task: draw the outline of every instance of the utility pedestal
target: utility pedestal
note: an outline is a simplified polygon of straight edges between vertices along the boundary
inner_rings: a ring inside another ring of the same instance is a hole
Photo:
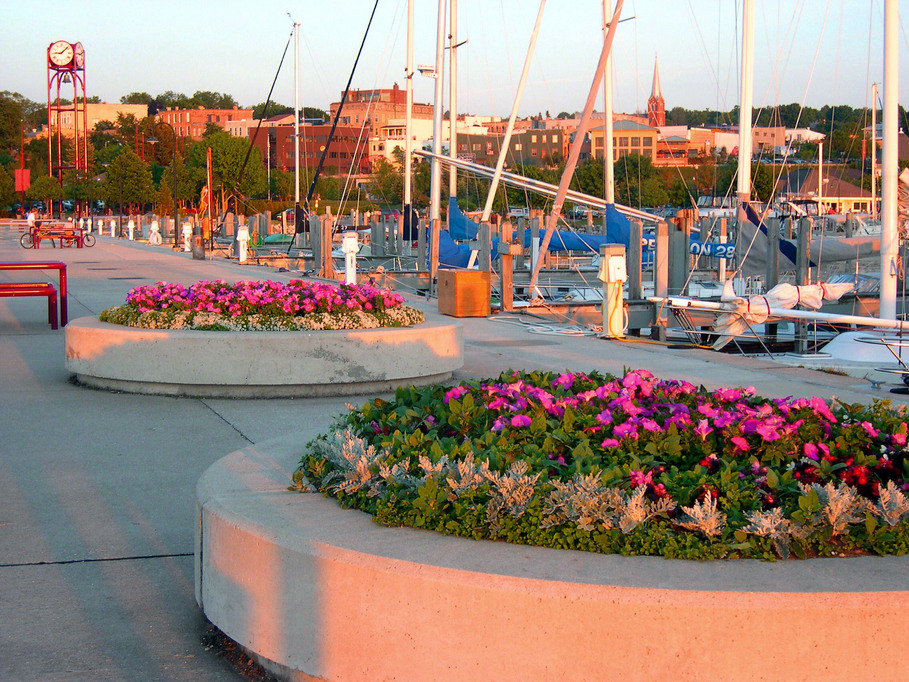
[[[624,303],[622,293],[623,284],[627,278],[625,247],[621,245],[604,244],[600,248],[600,264],[598,278],[603,284],[603,305],[602,309],[603,329],[604,336],[616,339],[624,339]]]

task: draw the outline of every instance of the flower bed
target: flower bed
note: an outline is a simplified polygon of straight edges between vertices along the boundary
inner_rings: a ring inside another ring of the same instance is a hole
[[[425,321],[422,312],[403,304],[404,299],[399,294],[367,285],[334,285],[293,280],[286,284],[274,281],[244,281],[234,284],[216,280],[198,282],[187,287],[177,284],[160,282],[154,285],[136,287],[129,292],[125,304],[101,312],[100,321],[151,329],[191,329],[215,331],[287,331],[328,329],[358,329],[411,326]]]
[[[393,402],[376,400],[340,418],[333,431],[311,442],[295,476],[298,489],[307,489],[306,478],[346,506],[368,511],[379,523],[430,529],[463,536],[610,553],[663,555],[672,558],[761,558],[827,556],[861,553],[902,554],[909,550],[909,466],[905,409],[894,410],[881,401],[869,407],[813,399],[768,399],[755,396],[752,389],[707,390],[684,382],[659,380],[638,369],[621,378],[596,374],[508,373],[496,379],[464,383],[453,388],[399,389]]]

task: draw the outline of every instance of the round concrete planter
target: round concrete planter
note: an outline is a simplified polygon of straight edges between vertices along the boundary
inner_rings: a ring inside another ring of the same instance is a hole
[[[362,679],[528,680],[655,679],[860,679],[872,674],[882,679],[901,679],[900,666],[881,654],[900,649],[909,626],[909,557],[876,557],[778,562],[687,562],[648,557],[610,556],[470,540],[410,529],[379,527],[364,513],[341,509],[334,500],[285,490],[309,434],[299,433],[238,451],[209,467],[197,486],[196,598],[209,620],[285,678]]]
[[[151,330],[104,323],[92,317],[82,317],[65,326],[65,366],[82,384],[137,393],[218,397],[280,397],[346,395],[392,390],[400,384],[421,385],[445,380],[462,365],[463,344],[460,324],[427,322],[412,327],[333,331],[264,332],[221,332],[186,330]]]

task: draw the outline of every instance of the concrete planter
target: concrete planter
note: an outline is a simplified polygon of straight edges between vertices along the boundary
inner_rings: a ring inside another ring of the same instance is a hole
[[[185,330],[151,330],[104,323],[90,316],[71,321],[65,328],[65,366],[82,384],[137,393],[218,397],[285,397],[359,394],[392,390],[400,384],[423,385],[447,379],[463,364],[461,327],[455,323],[425,322],[415,327],[333,331],[264,332],[220,332]]]
[[[285,491],[310,433],[298,433],[233,453],[208,468],[197,487],[196,599],[209,619],[271,669],[288,679],[371,679],[520,680],[665,679],[863,679],[871,673],[885,679],[901,679],[900,667],[879,659],[882,652],[899,650],[909,626],[909,557],[869,557],[778,562],[687,562],[648,557],[619,557],[470,540],[410,529],[379,527],[362,512],[346,510],[320,495]]]

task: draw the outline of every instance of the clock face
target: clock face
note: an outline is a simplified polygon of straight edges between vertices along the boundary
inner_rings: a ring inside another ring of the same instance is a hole
[[[81,42],[77,42],[74,46],[75,61],[75,65],[77,68],[81,68],[84,66],[85,58],[85,52]]]
[[[74,54],[74,49],[72,45],[65,41],[56,41],[49,46],[48,51],[48,56],[52,64],[59,66],[65,66],[72,62]]]

